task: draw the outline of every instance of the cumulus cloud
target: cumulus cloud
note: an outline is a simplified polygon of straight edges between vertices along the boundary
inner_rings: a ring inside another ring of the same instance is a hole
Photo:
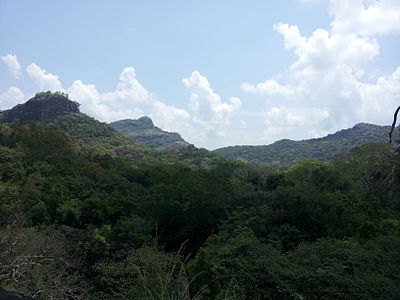
[[[157,125],[168,131],[178,131],[182,130],[186,132],[189,130],[190,132],[190,126],[188,122],[190,119],[190,114],[186,111],[182,109],[176,108],[159,101],[154,101],[152,108],[152,113],[151,111],[150,117],[155,121]]]
[[[263,112],[265,128],[263,132],[267,139],[275,139],[282,136],[290,138],[296,138],[296,136],[294,128],[303,128],[302,138],[311,138],[316,136],[316,131],[312,127],[320,122],[326,120],[329,116],[329,110],[326,108],[294,108],[281,106],[283,107],[275,107]],[[318,132],[322,134],[322,131]]]
[[[183,109],[172,106],[157,100],[153,102],[151,111],[149,115],[152,120],[156,126],[161,128],[164,130],[172,132],[178,132],[183,138],[185,140],[191,143],[194,143],[198,146],[206,146],[202,142],[200,136],[205,137],[205,133],[201,130],[195,129],[194,125],[191,121],[191,117],[190,113]]]
[[[325,119],[329,116],[329,112],[327,109],[315,108],[298,108],[278,107],[274,107],[269,110],[264,112],[265,123],[269,125],[296,126],[306,126],[313,125]]]
[[[202,76],[198,71],[194,71],[189,78],[183,78],[183,83],[190,93],[190,97],[189,106],[194,116],[194,120],[197,122],[207,123],[216,125],[219,124],[229,124],[231,117],[241,108],[241,100],[236,97],[230,97],[227,102],[223,102],[220,96],[213,91],[206,77]]]
[[[111,92],[101,93],[97,90],[96,86],[92,84],[86,84],[79,80],[75,80],[67,90],[71,97],[73,99],[80,103],[81,103],[81,110],[100,120],[108,122],[126,118],[137,118],[149,111],[154,100],[154,96],[145,89],[136,78],[135,70],[131,67],[127,67],[120,74],[118,83],[115,90]]]
[[[81,104],[81,111],[103,122],[110,122],[128,118],[135,119],[147,115],[153,118],[157,126],[167,130],[180,132],[185,137],[196,135],[191,123],[191,115],[185,110],[166,104],[161,101],[152,93],[148,91],[137,79],[135,69],[131,67],[127,67],[123,69],[119,76],[119,80],[114,90],[109,92],[100,92],[94,84],[87,84],[80,80],[74,80],[70,87],[64,88],[58,76],[47,71],[35,63],[26,66],[26,71],[30,77],[40,90],[60,91],[67,92],[71,99]],[[8,109],[26,100],[24,95],[20,89],[15,87],[10,87],[6,92],[0,93],[0,110],[4,109]],[[17,58],[12,55],[6,55],[2,60],[12,61]],[[222,108],[217,108],[217,114],[221,111],[230,109],[222,104]],[[201,133],[196,136],[202,136]]]
[[[255,85],[248,83],[244,83],[241,85],[241,89],[246,92],[253,93],[270,96],[274,95],[278,95],[290,98],[293,98],[301,93],[300,87],[296,86],[287,85],[283,85],[274,80],[269,79],[264,82]]]
[[[391,75],[378,78],[375,83],[366,83],[358,82],[357,87],[361,97],[363,99],[361,112],[364,114],[364,118],[370,120],[373,122],[381,122],[381,116],[388,116],[387,123],[391,121],[390,117],[394,110],[400,103],[400,67],[398,67]]]
[[[24,102],[25,101],[25,97],[23,93],[19,88],[13,86],[8,88],[8,90],[2,93],[0,93],[0,110],[2,110],[9,109],[18,104],[20,104]]]
[[[18,79],[19,78],[21,74],[20,70],[21,68],[17,58],[17,56],[9,54],[8,54],[4,56],[0,56],[0,57],[8,68],[8,70],[12,76]]]
[[[235,128],[240,125],[240,120],[237,120],[237,124],[232,120],[240,113],[240,109],[242,105],[241,100],[237,97],[230,97],[225,101],[222,100],[221,96],[214,91],[206,77],[201,75],[199,71],[194,71],[190,76],[182,80],[183,84],[190,93],[188,106],[191,113],[191,133],[193,143],[210,148],[215,148],[227,145],[227,140],[234,140],[236,132]]]
[[[119,77],[119,83],[118,83],[115,91],[103,94],[101,99],[105,102],[121,108],[126,108],[127,105],[132,107],[132,104],[151,102],[152,96],[139,82],[136,77],[135,69],[131,67],[128,67],[123,69],[123,70]]]
[[[330,0],[330,11],[333,18],[329,29],[317,29],[309,36],[303,35],[298,26],[280,23],[274,25],[273,29],[283,36],[284,44],[286,49],[294,52],[297,57],[295,61],[279,80],[271,79],[256,84],[244,83],[240,86],[244,92],[264,95],[268,102],[276,105],[280,103],[299,105],[307,109],[308,117],[313,122],[303,122],[303,117],[297,118],[298,112],[292,107],[276,107],[268,109],[266,116],[280,124],[280,120],[287,120],[280,126],[292,126],[292,130],[302,132],[302,137],[309,134],[324,133],[353,125],[357,122],[365,121],[389,124],[393,109],[399,100],[399,68],[390,75],[379,78],[374,82],[365,82],[364,76],[368,70],[369,65],[379,54],[379,44],[375,36],[400,32],[400,1],[395,0],[381,1],[349,0]],[[279,130],[275,127],[270,133],[278,134]],[[316,127],[310,130],[311,123]],[[271,126],[270,122],[266,122],[266,126]],[[293,120],[292,124],[288,123],[289,119]]]
[[[119,80],[116,87],[113,91],[103,93],[98,91],[97,87],[93,84],[87,84],[79,80],[75,80],[68,89],[63,87],[58,76],[47,71],[35,63],[26,66],[26,71],[30,77],[40,90],[61,91],[67,92],[71,98],[81,104],[81,111],[88,114],[93,117],[106,122],[129,118],[138,118],[144,115],[149,115],[156,118],[156,124],[166,130],[182,131],[185,133],[193,133],[190,123],[190,115],[187,111],[166,104],[157,99],[157,97],[145,89],[136,77],[135,69],[131,67],[124,68],[119,76]],[[14,87],[10,87],[7,91],[0,94],[0,109],[7,109],[25,101],[25,96],[19,88]],[[10,55],[1,57],[8,65],[8,62],[17,62],[16,56]]]
[[[331,6],[330,11],[334,18],[333,22],[331,24],[333,32],[341,34],[351,34],[364,35],[368,36],[381,34],[396,33],[400,32],[400,1],[396,0],[367,1],[365,0],[330,0]]]
[[[58,91],[63,91],[63,89],[60,81],[58,76],[51,73],[49,73],[44,69],[40,67],[35,63],[31,63],[33,64],[28,65],[26,69],[27,72],[30,77],[35,83],[39,88],[41,91],[45,90]]]

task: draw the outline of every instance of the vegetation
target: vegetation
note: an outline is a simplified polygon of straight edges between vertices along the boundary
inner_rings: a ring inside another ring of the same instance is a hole
[[[39,92],[35,94],[35,98],[43,97],[47,97],[60,96],[64,97],[68,99],[69,97],[70,96],[66,93],[59,91],[54,92],[54,93],[50,91],[45,91],[47,92]]]
[[[137,163],[123,155],[113,155],[110,149],[127,146],[122,138],[117,138],[114,131],[92,119],[72,114],[46,124],[0,124],[0,287],[43,299],[375,299],[396,299],[400,293],[400,165],[400,153],[386,144],[368,144],[354,148],[328,163],[308,159],[300,161],[286,170],[278,172],[271,167],[226,161],[203,150],[188,147],[178,151],[165,152],[138,148]],[[209,165],[201,167],[208,158]]]
[[[189,146],[189,144],[183,140],[181,136],[177,133],[167,132],[155,127],[152,121],[149,117],[143,117],[136,120],[122,120],[110,123],[110,126],[123,135],[132,139],[135,141],[142,143],[150,147],[157,148],[167,148],[174,149]]]
[[[372,142],[388,142],[389,138],[390,126],[383,126],[361,123],[350,129],[342,130],[333,134],[320,138],[298,141],[294,141],[286,139],[278,141],[270,145],[258,146],[231,146],[214,150],[222,154],[225,158],[232,159],[240,159],[254,163],[268,164],[272,164],[278,167],[287,167],[303,159],[309,158],[327,162],[331,160],[336,155],[347,151],[356,146]],[[399,137],[398,129],[394,135],[395,139]]]
[[[46,128],[58,131],[64,133],[79,149],[94,152],[98,154],[106,154],[123,159],[129,165],[137,167],[162,164],[182,164],[193,169],[206,168],[210,168],[223,159],[220,154],[211,152],[204,149],[198,149],[189,144],[187,147],[179,147],[176,149],[155,149],[124,136],[105,123],[100,122],[88,116],[81,113],[74,114],[69,114],[58,117],[45,124]]]
[[[38,93],[32,98],[25,103],[16,106],[11,109],[5,110],[0,112],[0,123],[17,123],[21,124],[30,121],[48,122],[58,117],[70,114],[79,113],[79,105],[77,102],[69,100],[67,94],[60,92],[53,93],[51,91]]]

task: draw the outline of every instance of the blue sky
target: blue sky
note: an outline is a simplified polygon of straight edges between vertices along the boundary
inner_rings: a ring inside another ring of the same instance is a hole
[[[62,90],[70,93],[70,98],[81,103],[82,111],[102,121],[112,121],[149,115],[157,126],[167,130],[180,132],[187,141],[208,149],[237,144],[267,144],[282,138],[300,139],[321,136],[363,121],[389,125],[395,105],[400,105],[400,38],[400,0],[364,1],[360,0],[202,1],[74,1],[44,1],[0,0],[0,110],[28,100],[38,90]]]

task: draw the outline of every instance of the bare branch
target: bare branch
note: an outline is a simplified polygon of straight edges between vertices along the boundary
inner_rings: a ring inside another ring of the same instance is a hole
[[[390,133],[389,134],[389,143],[393,142],[392,141],[392,134],[395,128],[396,123],[397,119],[397,116],[400,109],[400,105],[396,110],[394,114],[394,119],[392,124]]]

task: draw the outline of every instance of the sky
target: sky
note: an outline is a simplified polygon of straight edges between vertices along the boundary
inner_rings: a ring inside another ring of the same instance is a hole
[[[284,137],[297,140],[318,137],[364,122],[386,125],[391,123],[394,111],[400,104],[400,0],[282,0],[276,1],[254,0],[145,0],[84,0],[0,0],[0,110],[8,109],[33,97],[36,92],[49,90],[66,92],[72,100],[79,102],[81,111],[103,122],[137,118],[146,115],[151,117],[156,126],[169,131],[179,132],[186,141],[210,150],[231,145],[252,145],[269,144]]]

